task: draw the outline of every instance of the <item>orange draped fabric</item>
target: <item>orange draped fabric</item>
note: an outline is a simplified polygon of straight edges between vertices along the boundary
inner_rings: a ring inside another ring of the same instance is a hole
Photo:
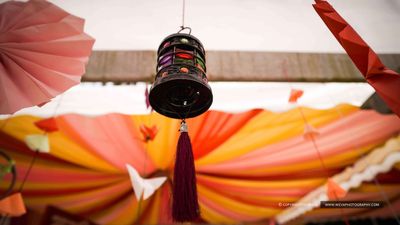
[[[303,138],[305,124],[300,111],[296,109],[281,113],[275,113],[263,110],[255,110],[234,114],[214,111],[210,111],[198,117],[188,120],[189,132],[192,139],[198,177],[197,181],[202,220],[212,223],[230,223],[259,221],[268,219],[285,209],[279,203],[296,201],[310,191],[326,182],[327,178],[355,162],[361,155],[382,144],[400,131],[400,120],[394,115],[381,115],[373,111],[364,111],[349,105],[339,105],[334,108],[326,110],[301,108],[308,123],[319,130],[320,134],[316,140],[327,168],[322,168],[312,144]],[[165,175],[171,177],[180,121],[167,118],[155,113],[148,115],[134,115],[110,114],[94,117],[70,114],[54,117],[59,131],[49,133],[51,154],[40,154],[25,185],[23,196],[28,208],[43,212],[46,205],[50,204],[87,217],[101,224],[131,224],[137,221],[148,224],[170,223],[171,219],[169,215],[170,181],[166,182],[151,198],[139,204],[135,199],[125,164],[131,164],[144,178]],[[43,118],[28,116],[18,116],[0,122],[3,128],[0,134],[0,147],[13,157],[16,162],[19,186],[34,153],[27,148],[23,141],[26,135],[44,133],[34,125]],[[158,129],[155,139],[144,143],[140,128],[143,124],[149,127],[156,125]],[[1,187],[5,188],[7,182],[2,182]]]

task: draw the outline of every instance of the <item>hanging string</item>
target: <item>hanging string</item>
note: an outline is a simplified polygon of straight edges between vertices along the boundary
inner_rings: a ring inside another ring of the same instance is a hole
[[[3,122],[0,127],[0,132],[3,132],[3,128],[4,130],[7,124],[11,120],[12,114],[10,115],[5,119],[3,119]],[[7,214],[3,215],[0,219],[0,225],[6,224],[7,222],[7,218],[8,220],[9,216],[10,215]],[[13,182],[15,182],[16,177],[16,173],[15,176],[12,178],[14,179]],[[9,190],[12,191],[12,190],[13,189]]]
[[[311,141],[316,152],[320,163],[322,168],[329,174],[329,171],[325,164],[322,156],[316,141],[312,135],[311,137]],[[282,72],[284,77],[289,84],[291,90],[292,89],[293,89],[290,77],[288,76],[287,69],[287,61],[285,58],[282,63]],[[301,107],[298,106],[296,101],[296,107],[299,111],[304,122],[306,127],[308,124],[308,122],[306,117]],[[340,207],[339,211],[346,225],[350,225],[349,221],[347,217],[344,213],[344,210],[341,208]],[[337,201],[338,199],[338,198],[335,193],[335,197]]]
[[[400,220],[397,214],[396,214],[390,201],[389,198],[386,193],[383,189],[376,177],[376,176],[372,179],[374,180],[374,184],[378,187],[380,193],[384,199],[389,208],[393,215],[398,225],[400,225]],[[357,151],[355,152],[360,154],[358,154],[358,158],[360,158],[364,155],[363,154],[361,150],[361,146],[357,143],[352,142],[353,146],[353,148]],[[344,117],[345,117],[343,113],[339,108],[335,107],[335,109],[340,118],[340,119],[344,119]],[[328,97],[331,103],[333,103],[334,102],[331,95],[328,94]],[[350,126],[346,123],[345,122],[345,127],[347,128]]]
[[[181,28],[184,29],[185,27],[185,0],[182,0],[182,23]]]
[[[24,179],[23,179],[19,188],[19,192],[22,193],[24,186],[35,163],[36,159],[39,154],[39,150],[37,149],[36,148],[34,156],[32,158],[27,171],[25,174]],[[65,93],[61,94],[54,111],[51,117],[53,117],[55,116],[58,109],[59,108],[64,95],[64,94]],[[1,218],[0,223],[0,225],[7,222],[9,215],[5,215]],[[4,121],[4,122],[0,128],[0,130],[1,132],[7,123],[8,123],[11,116]],[[47,135],[47,131],[44,131],[43,135]]]
[[[32,158],[27,171],[21,184],[19,190],[20,193],[22,193],[24,186],[27,180],[34,165],[38,156],[39,156],[39,151],[40,150],[36,149],[33,157]],[[60,95],[60,97],[50,118],[55,117],[58,110],[61,104],[64,94],[64,93]],[[49,133],[45,130],[43,133],[43,135],[47,135]]]
[[[39,153],[39,151],[37,150],[35,150],[35,153],[33,157],[32,158],[27,171],[25,174],[24,178],[20,186],[19,191],[21,194],[24,187],[26,181],[34,164]]]
[[[323,169],[329,174],[329,171],[325,164],[320,151],[317,144],[315,139],[311,135],[311,141],[315,149],[320,162]],[[350,225],[347,215],[344,213],[344,209],[342,208],[339,209],[341,216],[342,216],[344,221],[346,225]],[[299,110],[306,125],[308,124],[308,122],[301,108],[302,107],[297,107]],[[337,202],[339,199],[335,192],[334,195]]]
[[[312,135],[311,137],[311,141],[315,150],[316,150],[317,155],[323,169],[327,172],[328,172],[328,168],[327,168],[322,156],[315,139]],[[307,124],[308,126],[308,122],[301,107],[297,107],[298,111],[299,110],[303,120],[306,126]]]
[[[314,138],[315,137],[311,137],[311,139],[313,146],[316,151],[318,158],[321,164],[321,166],[325,171],[329,171],[328,170],[323,160],[322,156]],[[287,61],[286,59],[282,61],[282,73],[287,82],[288,82],[290,89],[293,89],[290,77],[288,76],[287,69]],[[308,125],[308,122],[301,107],[298,106],[296,102],[296,108],[298,109],[305,124],[306,125]]]
[[[190,35],[192,30],[191,29],[190,27],[186,27],[185,24],[185,13],[186,9],[185,4],[185,0],[181,0],[183,1],[182,4],[182,25],[180,26],[180,30],[176,33],[179,33],[184,30],[187,29],[189,30],[189,35]]]

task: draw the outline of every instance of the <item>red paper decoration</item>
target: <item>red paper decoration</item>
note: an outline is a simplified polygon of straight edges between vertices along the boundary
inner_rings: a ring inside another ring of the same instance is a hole
[[[358,34],[336,11],[327,1],[317,0],[313,6],[318,14],[345,50],[355,65],[363,75],[368,83],[374,88],[379,95],[392,110],[394,112],[400,117],[400,74],[399,74],[383,65],[378,56]]]
[[[296,103],[299,98],[303,95],[304,91],[299,89],[291,89],[291,90],[288,102],[291,103]]]
[[[156,125],[151,126],[153,127],[149,127],[147,126],[142,124],[139,129],[143,136],[143,141],[147,142],[150,141],[154,140],[158,132],[158,129]]]
[[[59,130],[59,129],[57,125],[56,119],[52,117],[52,118],[45,119],[37,121],[34,124],[40,129],[44,131],[49,133],[50,132],[54,132]]]

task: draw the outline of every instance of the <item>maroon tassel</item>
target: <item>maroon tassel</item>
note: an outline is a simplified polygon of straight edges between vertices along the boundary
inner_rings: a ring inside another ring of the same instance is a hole
[[[173,198],[172,217],[175,222],[188,222],[193,221],[199,218],[200,213],[197,195],[196,178],[194,160],[191,143],[189,137],[186,123],[183,120],[182,122],[180,130],[181,133],[178,142],[174,172],[173,189]]]

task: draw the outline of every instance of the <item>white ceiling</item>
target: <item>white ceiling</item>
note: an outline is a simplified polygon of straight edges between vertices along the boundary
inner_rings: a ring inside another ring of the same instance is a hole
[[[295,104],[288,103],[288,100],[291,88],[304,90],[304,95],[298,100],[298,105],[321,109],[327,109],[341,103],[346,103],[360,106],[374,91],[372,87],[366,83],[285,83],[263,82],[210,82],[214,97],[211,109],[232,112],[241,112],[256,108],[261,108],[276,112],[286,111],[296,106]],[[55,114],[76,113],[88,115],[98,115],[116,112],[128,114],[144,114],[149,113],[145,105],[145,83],[140,83],[133,85],[118,85],[108,84],[104,86],[99,83],[83,83],[72,88],[40,108],[36,106],[23,109],[16,113],[15,115],[27,114],[45,117],[53,116]]]
[[[194,35],[201,39],[207,50],[245,50],[268,51],[334,52],[342,52],[342,49],[322,22],[312,7],[313,0],[186,0],[186,25],[192,27]],[[166,36],[177,31],[181,24],[182,0],[50,0],[54,3],[68,11],[87,20],[87,32],[97,39],[94,49],[101,50],[153,50],[157,48],[160,41]],[[394,53],[400,53],[400,0],[330,0],[330,2],[348,21],[377,52]]]
[[[243,50],[276,51],[329,52],[342,52],[341,48],[311,6],[313,0],[202,0],[186,0],[187,12],[186,23],[193,28],[193,34],[201,39],[207,50]],[[167,35],[177,31],[181,21],[181,0],[112,0],[50,0],[70,12],[87,20],[86,32],[97,39],[94,49],[111,50],[155,50],[162,39]],[[212,109],[236,112],[254,108],[263,108],[274,111],[286,111],[294,106],[286,103],[291,87],[304,89],[305,93],[298,104],[319,108],[328,108],[340,103],[350,103],[359,106],[374,90],[367,84],[320,84],[231,83],[212,83],[215,100]],[[61,102],[58,114],[73,112],[92,115],[114,112],[129,113],[147,113],[144,102],[144,84],[121,86],[90,84],[82,84],[67,91],[62,98],[58,97],[42,108],[34,107],[22,110],[16,114],[30,114],[48,116],[54,114],[56,106]],[[332,0],[330,1],[376,51],[390,53],[400,53],[400,0]],[[236,94],[234,103],[230,98]],[[236,98],[238,92],[243,94]]]

